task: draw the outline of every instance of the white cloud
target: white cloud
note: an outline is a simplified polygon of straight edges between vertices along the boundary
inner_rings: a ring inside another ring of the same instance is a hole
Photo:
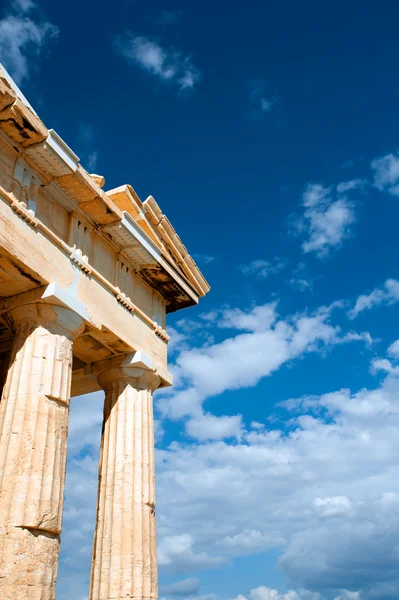
[[[87,170],[90,172],[94,172],[97,166],[98,159],[98,155],[99,156],[97,151],[93,151],[88,154],[87,159]]]
[[[337,496],[330,498],[315,498],[313,503],[315,512],[322,518],[335,517],[344,515],[348,516],[353,513],[353,509],[352,502],[345,496]]]
[[[256,277],[260,279],[267,279],[270,275],[275,274],[283,270],[286,266],[286,262],[282,259],[278,257],[275,257],[272,262],[262,259],[253,260],[253,261],[246,265],[241,266],[240,269],[245,275],[252,276]]]
[[[308,291],[312,291],[316,277],[311,278],[308,272],[307,266],[304,262],[300,262],[294,270],[293,270],[291,279],[288,282],[291,286],[302,292]]]
[[[160,593],[165,594],[169,594],[173,596],[182,596],[193,595],[199,592],[200,584],[200,580],[197,578],[189,578],[174,583],[167,586],[161,586]]]
[[[372,360],[370,368],[370,371],[372,374],[376,374],[380,371],[393,374],[399,370],[398,367],[394,367],[392,363],[389,359],[383,358],[377,358]]]
[[[220,328],[248,331],[252,332],[257,331],[264,331],[270,328],[276,320],[277,316],[276,310],[277,302],[271,302],[266,304],[254,307],[249,311],[245,311],[239,308],[226,308],[221,310],[203,314],[201,318],[212,323]]]
[[[376,374],[381,371],[393,375],[399,375],[399,340],[397,340],[392,344],[390,345],[387,351],[387,355],[391,358],[374,358],[371,363],[370,367],[370,371],[372,374]]]
[[[252,589],[249,593],[247,597],[245,596],[239,595],[236,600],[320,600],[320,595],[316,593],[309,592],[305,590],[302,590],[298,592],[291,590],[285,593],[280,593],[276,590],[264,586],[260,586],[260,587]]]
[[[278,534],[268,534],[266,535],[255,529],[245,530],[233,536],[227,536],[217,542],[217,545],[223,547],[232,554],[244,555],[247,554],[254,554],[260,552],[264,552],[272,548],[282,546],[284,543],[284,539]]]
[[[281,592],[260,587],[255,593],[274,593],[273,600],[343,600],[383,598],[381,590],[395,590],[389,597],[398,598],[399,582],[397,571],[399,515],[399,467],[397,461],[399,449],[399,379],[390,375],[379,387],[352,392],[345,389],[317,396],[308,396],[288,401],[263,423],[255,421],[247,431],[240,415],[218,416],[203,411],[202,401],[222,391],[250,385],[297,357],[362,336],[356,333],[341,331],[333,322],[333,308],[341,303],[319,309],[310,315],[298,314],[283,319],[277,314],[274,302],[250,310],[234,309],[215,311],[216,319],[224,320],[239,333],[205,348],[187,349],[178,355],[176,369],[178,389],[162,402],[170,402],[175,416],[191,415],[186,428],[192,427],[199,443],[175,443],[157,452],[157,482],[159,561],[161,574],[185,574],[190,582],[200,569],[222,568],[234,557],[279,550],[281,571],[291,582],[292,592]],[[94,499],[97,487],[98,446],[102,416],[102,393],[72,401],[70,449],[59,590],[57,599],[82,598],[87,586],[95,515]],[[198,330],[194,321],[180,320],[187,332]],[[250,593],[240,597],[249,600],[263,598]],[[395,344],[388,354],[395,360]]]
[[[192,255],[195,261],[201,264],[202,264],[206,265],[212,263],[210,262],[214,262],[215,258],[214,256],[206,255],[198,253],[195,253]]]
[[[172,83],[178,87],[180,91],[193,90],[201,78],[201,73],[193,66],[190,55],[184,56],[181,52],[171,51],[164,48],[157,42],[146,37],[140,36],[135,37],[130,34],[123,38],[117,38],[116,43],[116,47],[119,53],[131,63],[135,64],[160,80],[160,81]]]
[[[187,534],[163,537],[158,546],[158,565],[167,571],[169,567],[176,573],[207,568],[214,568],[223,565],[228,564],[228,560],[224,557],[220,556],[210,556],[206,551],[196,552],[193,549],[194,541],[191,535]]]
[[[261,79],[254,79],[248,83],[249,91],[249,105],[250,116],[253,120],[258,121],[262,119],[273,111],[278,99],[276,94],[271,95],[266,93],[266,83]]]
[[[229,416],[218,416],[208,413],[193,417],[187,422],[186,431],[188,435],[200,441],[211,440],[217,440],[227,438],[240,438],[243,427],[242,419],[241,415]]]
[[[374,182],[376,187],[381,191],[386,190],[392,195],[397,196],[399,195],[399,154],[393,154],[391,153],[372,161],[371,166],[374,173]]]
[[[35,2],[32,1],[34,0],[13,0],[11,4],[12,4],[12,6],[17,12],[21,12],[25,13],[35,8]]]
[[[267,424],[244,434],[240,443],[212,442],[204,444],[172,444],[170,448],[158,452],[159,537],[189,534],[191,547],[195,553],[218,548],[225,557],[255,553],[275,544],[281,549],[281,570],[297,587],[319,592],[322,599],[361,598],[358,592],[361,588],[369,599],[368,591],[382,583],[390,583],[398,592],[397,564],[399,497],[398,435],[399,415],[399,379],[388,377],[379,388],[354,392],[343,390],[316,397],[305,397],[287,404],[289,411],[280,426]],[[174,567],[182,568],[178,558]]]
[[[276,102],[276,98],[269,98],[269,99],[262,97],[260,101],[260,108],[262,112],[270,113],[272,110]]]
[[[40,55],[44,47],[50,39],[58,36],[59,31],[56,26],[42,19],[35,19],[30,15],[36,9],[36,4],[29,0],[15,0],[10,6],[8,11],[0,21],[0,60],[13,78],[19,84],[30,76],[31,72],[37,65],[37,59]]]
[[[399,359],[399,339],[398,339],[390,345],[387,351],[389,355],[395,358],[395,359]]]
[[[307,238],[302,244],[302,248],[305,253],[313,252],[320,258],[327,256],[331,251],[340,247],[343,241],[350,236],[352,226],[356,219],[354,203],[348,199],[348,192],[361,188],[365,183],[361,180],[351,180],[353,181],[339,183],[334,190],[333,186],[327,187],[320,184],[309,184],[303,195],[303,204],[304,210],[303,217],[295,224],[299,233],[306,234]]]
[[[354,319],[362,312],[381,305],[384,304],[395,304],[399,299],[399,281],[392,279],[388,279],[382,287],[373,289],[369,294],[359,296],[356,301],[354,308],[349,311],[348,314],[349,318]]]
[[[369,335],[350,332],[343,335],[339,327],[333,325],[330,320],[332,307],[323,307],[311,315],[299,314],[283,319],[276,314],[276,303],[268,303],[246,312],[240,309],[229,309],[213,312],[212,318],[221,327],[243,331],[216,343],[212,343],[200,348],[185,349],[177,356],[175,364],[172,368],[175,379],[175,388],[171,391],[167,391],[159,398],[157,405],[164,415],[174,419],[189,416],[202,419],[202,404],[206,398],[220,394],[225,391],[254,386],[260,379],[269,375],[285,364],[309,352],[316,352],[331,346],[357,340],[370,341]],[[232,425],[232,421],[224,422]]]
[[[313,285],[312,281],[302,278],[291,278],[290,283],[293,287],[297,287],[300,291],[304,291],[312,289]]]

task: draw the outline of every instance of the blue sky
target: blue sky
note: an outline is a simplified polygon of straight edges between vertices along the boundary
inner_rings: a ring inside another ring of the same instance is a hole
[[[19,0],[1,4],[0,57],[49,128],[53,127],[78,154],[87,170],[105,175],[107,189],[130,182],[143,200],[151,193],[168,216],[213,287],[198,307],[170,316],[170,363],[176,381],[173,390],[156,395],[158,522],[160,597],[169,600],[386,600],[399,597],[399,465],[399,269],[398,265],[399,165],[397,3],[388,1],[306,2],[249,2],[236,7],[226,2],[179,3],[115,0],[114,4]],[[58,600],[86,599],[93,531],[102,395],[72,400],[68,474]]]

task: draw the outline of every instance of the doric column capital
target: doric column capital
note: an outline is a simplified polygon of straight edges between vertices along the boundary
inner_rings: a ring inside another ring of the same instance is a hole
[[[12,309],[6,314],[6,318],[9,322],[12,329],[19,330],[25,326],[31,329],[42,327],[53,334],[62,335],[72,340],[84,330],[84,322],[81,316],[67,308],[55,305],[36,302],[16,307]]]
[[[99,383],[103,390],[106,392],[114,386],[124,382],[138,390],[147,390],[151,392],[155,391],[161,384],[161,378],[151,360],[141,352],[137,352],[133,354],[122,355],[96,363],[93,372],[97,377]]]
[[[107,393],[113,386],[125,383],[133,387],[138,390],[147,390],[152,392],[160,386],[161,379],[156,372],[148,369],[122,365],[118,367],[114,367],[102,372],[98,376],[98,381],[103,390]]]

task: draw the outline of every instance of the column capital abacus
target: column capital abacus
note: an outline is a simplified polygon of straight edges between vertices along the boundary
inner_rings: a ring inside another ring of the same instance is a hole
[[[62,335],[71,340],[75,339],[84,329],[84,321],[81,316],[76,313],[72,310],[58,305],[38,302],[35,302],[13,308],[9,312],[4,315],[13,330],[17,330],[26,325],[31,329],[42,327],[54,334]]]
[[[106,393],[114,386],[125,382],[126,384],[131,386],[138,390],[147,390],[153,392],[161,385],[161,377],[153,370],[125,365],[122,364],[118,367],[113,367],[100,373],[97,377],[100,386]]]
[[[117,384],[124,382],[138,390],[146,390],[152,392],[156,390],[162,384],[162,377],[158,372],[155,365],[151,359],[140,350],[134,353],[121,355],[97,362],[93,365],[92,372],[97,378],[99,384],[106,393],[109,390]]]

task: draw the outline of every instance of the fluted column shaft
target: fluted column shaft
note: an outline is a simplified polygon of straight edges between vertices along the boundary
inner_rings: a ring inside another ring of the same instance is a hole
[[[42,304],[33,304],[13,310],[8,316],[15,332],[10,364],[0,405],[0,600],[54,600],[58,563],[63,504],[72,366],[72,340],[82,326],[82,320],[75,313],[63,308]]]
[[[144,369],[113,368],[99,376],[98,380],[106,393],[99,473],[99,486],[96,530],[93,551],[93,557],[89,600],[143,600],[156,599],[158,594],[156,548],[155,501],[154,432],[152,392],[160,383],[159,377]]]

